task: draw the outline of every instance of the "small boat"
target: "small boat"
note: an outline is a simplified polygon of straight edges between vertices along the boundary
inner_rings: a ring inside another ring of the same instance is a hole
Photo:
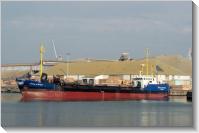
[[[188,101],[192,101],[192,91],[188,91],[186,95]]]

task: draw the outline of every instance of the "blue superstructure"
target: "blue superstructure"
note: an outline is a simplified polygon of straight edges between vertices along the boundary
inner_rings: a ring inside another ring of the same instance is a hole
[[[24,86],[26,86],[30,88],[41,89],[50,89],[48,90],[56,89],[57,85],[53,83],[44,82],[29,80],[25,80],[24,82]]]
[[[162,83],[162,81],[160,82],[161,81],[157,81],[157,80],[154,76],[148,75],[140,75],[134,78],[133,79],[133,86],[136,87],[137,87],[146,92],[164,92],[169,93],[170,91],[170,87],[168,83]]]
[[[58,88],[58,86],[57,85],[53,83],[43,82],[31,80],[25,79],[16,79],[18,85],[21,90],[22,88],[26,87],[30,89],[43,89],[52,90]]]
[[[170,88],[168,84],[148,84],[144,89],[144,91],[151,92],[169,92],[170,90]]]

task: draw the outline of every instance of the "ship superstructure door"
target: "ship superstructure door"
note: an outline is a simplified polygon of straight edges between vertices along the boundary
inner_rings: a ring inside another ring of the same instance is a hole
[[[133,81],[133,87],[141,88],[142,90],[143,86],[143,83],[142,78],[134,78]]]
[[[87,84],[92,85],[94,84],[94,79],[92,78],[86,78],[82,79],[83,84]]]

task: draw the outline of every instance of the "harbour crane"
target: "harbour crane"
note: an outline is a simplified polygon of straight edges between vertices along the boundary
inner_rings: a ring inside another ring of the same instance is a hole
[[[56,59],[58,60],[58,58],[56,50],[53,39],[52,41],[53,47]]]

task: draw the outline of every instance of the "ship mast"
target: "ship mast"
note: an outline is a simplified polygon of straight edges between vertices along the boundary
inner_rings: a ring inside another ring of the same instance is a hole
[[[146,74],[148,77],[148,64],[149,60],[148,59],[149,50],[150,49],[146,48]]]
[[[40,49],[40,80],[43,72],[43,55],[44,49],[43,44],[41,44]]]

